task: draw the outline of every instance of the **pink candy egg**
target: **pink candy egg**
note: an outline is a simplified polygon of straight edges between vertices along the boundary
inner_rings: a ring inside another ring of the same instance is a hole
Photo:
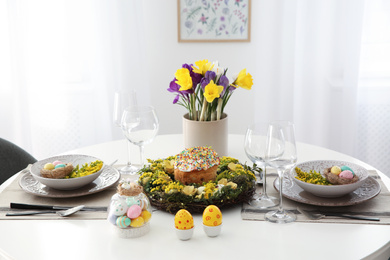
[[[130,219],[134,219],[140,216],[142,211],[142,208],[138,205],[132,205],[127,211],[127,215]]]
[[[340,178],[349,179],[353,179],[353,173],[349,170],[346,170],[342,171],[339,175]]]
[[[63,162],[57,160],[52,163],[54,166],[55,166],[59,164],[63,164]]]

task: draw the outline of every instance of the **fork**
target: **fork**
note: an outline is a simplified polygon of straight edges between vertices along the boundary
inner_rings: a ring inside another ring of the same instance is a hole
[[[359,216],[350,215],[338,213],[315,213],[304,210],[298,207],[297,209],[300,213],[313,220],[318,220],[326,217],[327,216],[335,216],[345,218],[362,220],[375,221],[380,221],[380,219],[379,218],[375,218]]]

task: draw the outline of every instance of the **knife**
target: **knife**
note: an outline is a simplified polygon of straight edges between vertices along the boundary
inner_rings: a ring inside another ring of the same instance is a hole
[[[19,209],[33,209],[52,210],[63,210],[73,208],[73,206],[61,206],[41,205],[28,204],[18,203],[12,203],[11,201],[10,206],[10,208]],[[81,209],[83,211],[107,211],[107,207],[83,207],[85,208]]]

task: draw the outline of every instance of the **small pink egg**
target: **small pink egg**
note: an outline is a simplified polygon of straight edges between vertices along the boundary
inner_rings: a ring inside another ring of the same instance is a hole
[[[59,164],[63,164],[63,162],[57,160],[52,163],[54,166],[55,166]]]
[[[344,170],[346,171],[342,171],[339,175],[340,178],[349,179],[353,179],[353,173],[349,170]]]
[[[127,211],[127,215],[130,219],[134,219],[140,216],[142,211],[142,208],[138,205],[132,205]]]

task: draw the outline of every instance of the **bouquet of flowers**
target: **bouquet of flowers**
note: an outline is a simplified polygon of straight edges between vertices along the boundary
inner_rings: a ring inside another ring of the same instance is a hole
[[[240,71],[238,75],[233,78],[232,83],[230,83],[226,75],[227,69],[220,67],[217,61],[212,63],[207,60],[202,60],[195,62],[195,67],[191,64],[183,64],[182,68],[178,69],[175,74],[175,78],[170,83],[168,91],[176,94],[173,103],[181,105],[188,110],[190,120],[201,121],[209,121],[220,120],[225,107],[231,96],[236,88],[241,87],[245,89],[250,90],[253,84],[252,76],[244,69]]]

